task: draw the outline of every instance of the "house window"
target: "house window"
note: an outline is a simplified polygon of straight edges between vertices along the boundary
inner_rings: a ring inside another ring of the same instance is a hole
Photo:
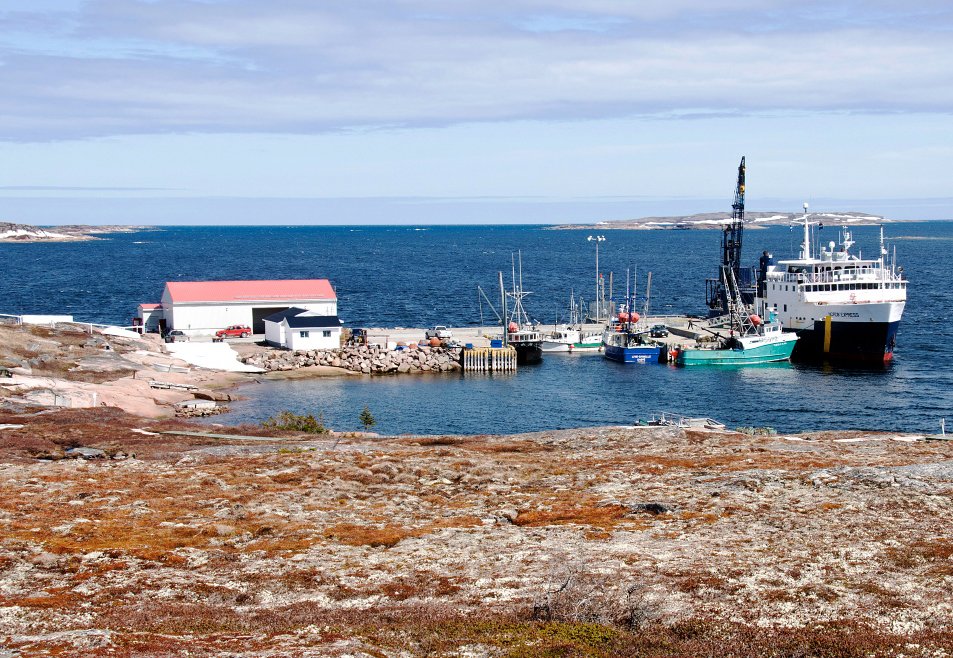
[[[309,338],[309,331],[300,331],[299,333],[299,337],[302,338]]]
[[[332,333],[330,330],[326,330],[324,331],[323,332],[323,337],[326,338],[330,338]]]

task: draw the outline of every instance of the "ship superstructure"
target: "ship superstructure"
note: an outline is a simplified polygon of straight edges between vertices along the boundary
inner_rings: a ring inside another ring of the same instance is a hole
[[[810,221],[805,203],[803,222],[803,240],[798,258],[775,263],[769,253],[763,252],[759,267],[756,308],[762,316],[774,311],[786,331],[797,331],[800,338],[792,358],[804,360],[823,360],[877,363],[889,362],[893,356],[897,332],[906,301],[908,283],[901,268],[888,259],[881,226],[879,255],[876,259],[866,259],[849,251],[854,244],[849,227],[841,228],[839,244],[831,241],[815,255],[812,249],[812,228],[818,224]]]

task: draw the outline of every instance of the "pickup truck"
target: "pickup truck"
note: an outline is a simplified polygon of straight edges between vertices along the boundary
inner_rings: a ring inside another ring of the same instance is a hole
[[[229,338],[238,337],[245,338],[251,335],[251,329],[244,325],[233,325],[224,329],[217,331],[215,335],[218,338]]]
[[[427,339],[436,338],[443,340],[450,339],[452,338],[452,333],[450,329],[445,326],[437,325],[427,330],[425,336]]]

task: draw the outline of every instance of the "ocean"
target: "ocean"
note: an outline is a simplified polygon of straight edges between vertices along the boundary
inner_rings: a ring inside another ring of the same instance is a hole
[[[652,272],[652,314],[705,313],[705,279],[717,274],[721,234],[718,230],[635,231],[551,230],[542,226],[294,227],[169,227],[153,231],[108,235],[96,242],[1,245],[0,313],[72,314],[78,320],[129,325],[139,302],[157,302],[166,280],[329,278],[339,294],[339,314],[349,327],[423,327],[436,324],[455,326],[491,324],[492,313],[481,300],[477,285],[495,302],[500,270],[509,286],[514,253],[520,252],[527,310],[545,326],[566,318],[570,291],[590,301],[594,296],[596,243],[586,237],[599,235],[599,270],[613,273],[615,297],[624,296],[627,274],[643,294],[648,272]],[[256,383],[241,387],[232,412],[215,422],[258,422],[282,410],[321,414],[332,428],[359,429],[359,414],[366,404],[378,422],[379,432],[419,434],[518,432],[613,424],[632,424],[662,410],[714,418],[733,426],[771,426],[782,432],[835,429],[937,432],[941,418],[953,419],[953,341],[951,271],[948,258],[953,241],[953,222],[908,222],[886,225],[888,244],[911,282],[893,365],[879,371],[789,364],[730,369],[684,369],[662,366],[621,366],[597,356],[547,355],[542,366],[521,368],[515,375],[438,375],[419,377],[353,377]],[[764,248],[780,258],[796,256],[801,233],[797,228],[773,227],[745,231],[745,260],[753,265]],[[855,227],[855,251],[877,254],[878,227]],[[821,241],[837,240],[837,228],[820,230]]]

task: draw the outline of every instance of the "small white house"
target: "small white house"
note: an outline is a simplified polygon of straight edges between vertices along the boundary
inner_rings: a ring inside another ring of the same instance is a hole
[[[266,341],[273,345],[293,350],[333,349],[340,346],[342,323],[338,317],[322,315],[300,308],[291,308],[264,318]]]
[[[286,317],[293,316],[308,312],[307,309],[293,307],[276,313],[264,318],[265,336],[266,342],[271,345],[277,347],[284,347],[286,342],[284,332],[284,326],[283,322]]]
[[[164,330],[179,330],[191,335],[211,334],[230,325],[242,324],[251,327],[253,334],[265,334],[264,318],[292,307],[304,309],[316,315],[337,316],[337,302],[336,293],[327,279],[265,280],[184,282],[167,282],[163,293],[161,304],[141,304],[136,321],[145,326],[152,322]]]
[[[162,304],[152,303],[143,303],[138,305],[138,314],[134,321],[134,325],[141,326],[143,331],[156,333],[160,331],[160,321],[163,317]]]

